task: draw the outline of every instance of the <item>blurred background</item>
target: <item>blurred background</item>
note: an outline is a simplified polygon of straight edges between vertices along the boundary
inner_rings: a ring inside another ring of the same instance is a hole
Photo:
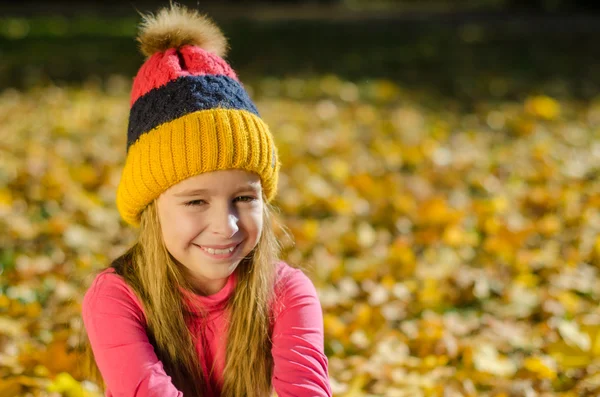
[[[283,237],[285,260],[304,269],[316,284],[324,311],[325,341],[332,387],[336,396],[595,396],[600,394],[600,232],[600,45],[600,2],[589,0],[421,0],[342,0],[258,2],[240,1],[181,1],[210,15],[228,36],[231,49],[227,57],[273,132],[281,154],[282,172],[276,204],[294,239]],[[140,12],[154,11],[168,1],[20,1],[0,4],[0,396],[100,396],[99,387],[83,377],[75,353],[81,329],[80,302],[95,272],[105,267],[134,241],[135,231],[121,223],[113,201],[125,155],[130,83],[143,60],[134,40]]]

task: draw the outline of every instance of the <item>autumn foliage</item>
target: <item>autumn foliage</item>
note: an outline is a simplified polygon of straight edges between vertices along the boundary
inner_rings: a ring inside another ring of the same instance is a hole
[[[322,302],[332,388],[337,396],[591,396],[600,394],[600,282],[597,274],[600,263],[600,101],[580,102],[534,94],[521,100],[481,101],[469,110],[450,100],[404,89],[389,81],[351,82],[327,76],[313,79],[264,79],[246,84],[278,144],[283,167],[276,206],[295,240],[284,238],[286,260],[304,267],[316,284]],[[113,201],[125,153],[129,87],[126,79],[114,76],[101,86],[93,81],[80,87],[51,86],[23,91],[8,89],[0,93],[0,396],[100,396],[96,385],[82,378],[76,352],[81,321],[79,304],[94,271],[106,266],[132,242],[135,233],[120,221]]]

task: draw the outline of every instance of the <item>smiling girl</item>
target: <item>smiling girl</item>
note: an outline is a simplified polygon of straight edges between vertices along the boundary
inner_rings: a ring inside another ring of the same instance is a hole
[[[279,163],[272,136],[231,67],[223,59],[227,42],[218,28],[206,17],[175,4],[153,16],[145,16],[138,39],[147,58],[133,81],[126,160],[117,193],[117,206],[124,221],[139,228],[138,242],[97,276],[83,298],[82,315],[89,343],[88,357],[104,383],[106,396],[154,396],[158,397],[193,396],[271,396],[331,396],[326,357],[324,353],[322,311],[314,286],[301,270],[295,269],[278,259],[278,245],[270,223],[271,202],[276,194]]]

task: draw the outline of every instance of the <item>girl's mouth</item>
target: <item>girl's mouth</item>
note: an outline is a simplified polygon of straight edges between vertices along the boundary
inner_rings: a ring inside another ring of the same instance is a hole
[[[241,241],[240,243],[232,247],[224,249],[215,249],[197,245],[206,255],[212,258],[217,259],[228,259],[232,257],[236,254],[238,249],[241,245]]]

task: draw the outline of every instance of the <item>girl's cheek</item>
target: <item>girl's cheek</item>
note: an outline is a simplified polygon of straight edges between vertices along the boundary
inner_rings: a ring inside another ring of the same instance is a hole
[[[181,210],[173,211],[167,215],[167,221],[169,225],[169,230],[171,234],[180,238],[184,237],[192,232],[192,229],[198,225],[197,216],[195,216],[184,209]]]
[[[263,210],[262,208],[262,204],[252,204],[254,205],[250,205],[242,207],[238,209],[238,213],[240,218],[250,218],[254,219],[258,217],[262,219],[262,214]]]
[[[261,228],[263,221],[263,211],[261,206],[256,206],[259,208],[253,208],[249,210],[243,214],[241,214],[240,218],[244,224],[252,225],[252,228]]]
[[[205,222],[205,215],[203,218],[202,214],[196,213],[187,213],[179,219],[175,226],[188,235],[192,233],[197,233],[202,229]]]

